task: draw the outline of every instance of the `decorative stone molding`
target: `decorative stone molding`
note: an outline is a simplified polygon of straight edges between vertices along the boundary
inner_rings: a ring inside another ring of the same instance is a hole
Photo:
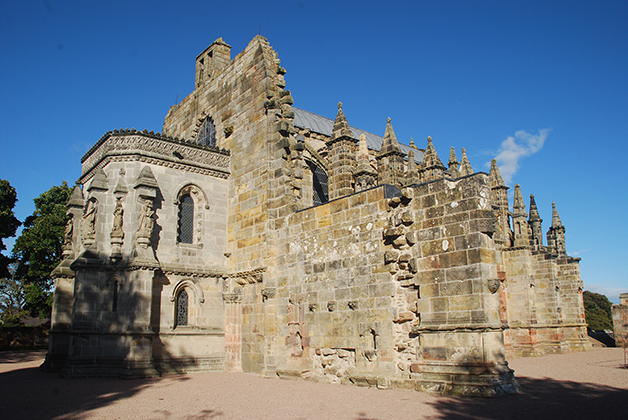
[[[204,294],[202,289],[194,279],[184,279],[179,282],[173,289],[170,298],[170,302],[175,302],[177,296],[183,288],[188,288],[193,291],[195,299],[196,304],[201,304],[205,302]]]
[[[227,303],[241,303],[242,299],[242,295],[243,294],[235,292],[237,293],[223,293],[223,300]]]
[[[241,285],[249,284],[262,283],[264,274],[266,270],[266,266],[261,268],[257,268],[253,270],[245,271],[232,274],[231,276],[235,282]]]
[[[135,135],[109,133],[93,148],[82,158],[83,174],[82,178],[83,182],[91,177],[95,169],[105,167],[100,163],[107,158],[119,161],[124,157],[131,161],[136,160],[153,160],[147,163],[159,164],[161,161],[161,166],[170,166],[176,169],[184,169],[193,166],[199,170],[222,174],[225,179],[229,173],[230,157],[227,151],[186,142],[178,142],[161,138],[157,138],[135,132]]]

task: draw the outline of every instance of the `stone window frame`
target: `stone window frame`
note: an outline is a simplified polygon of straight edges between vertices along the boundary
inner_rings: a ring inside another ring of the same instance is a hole
[[[203,244],[202,240],[203,236],[203,224],[205,211],[210,209],[208,198],[204,190],[197,185],[192,183],[187,182],[177,188],[176,198],[173,202],[176,214],[177,231],[176,240],[176,246],[192,248],[203,248]],[[186,195],[190,195],[194,203],[194,214],[193,218],[194,228],[193,239],[192,243],[179,242],[180,205],[181,203],[181,198]]]
[[[173,320],[173,328],[193,328],[197,326],[197,320],[199,313],[200,306],[205,302],[203,291],[199,284],[193,279],[187,278],[178,282],[173,289],[169,300],[172,302]],[[177,325],[179,296],[184,290],[188,296],[187,319],[187,325]]]
[[[310,159],[306,158],[305,161],[306,165],[307,165],[312,176],[312,202],[314,206],[315,206],[327,203],[330,201],[329,196],[329,174],[324,166],[320,164],[316,159]],[[319,170],[324,173],[327,178],[326,187],[326,200],[320,202],[315,200],[315,176],[313,168],[317,168]]]
[[[194,142],[210,147],[218,147],[217,131],[217,127],[212,117],[208,115],[206,111],[202,111],[196,121],[191,138]],[[204,131],[212,132],[208,128],[209,123],[213,129],[213,138],[210,134],[210,142],[204,142]]]

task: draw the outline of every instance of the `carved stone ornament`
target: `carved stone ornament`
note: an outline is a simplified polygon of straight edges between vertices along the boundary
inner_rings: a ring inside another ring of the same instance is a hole
[[[276,295],[276,289],[274,288],[264,288],[261,293],[264,301],[274,298]]]
[[[492,278],[494,279],[488,279],[487,282],[488,287],[490,292],[493,294],[499,289],[500,285],[500,280],[496,278]]]
[[[242,300],[242,294],[240,293],[223,293],[223,298],[225,302],[230,303],[240,303]]]

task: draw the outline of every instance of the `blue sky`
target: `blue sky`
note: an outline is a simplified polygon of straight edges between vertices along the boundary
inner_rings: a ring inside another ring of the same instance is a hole
[[[551,223],[551,201],[555,201],[565,228],[568,254],[582,258],[581,270],[586,289],[603,293],[616,303],[620,292],[628,292],[628,276],[624,260],[627,248],[628,177],[624,163],[628,156],[628,4],[624,1],[415,1],[409,2],[331,1],[108,1],[0,0],[0,178],[9,180],[18,192],[17,216],[22,220],[34,211],[33,197],[66,179],[71,185],[80,175],[80,158],[108,129],[133,128],[160,131],[168,108],[194,90],[194,58],[219,36],[231,45],[234,58],[260,30],[278,53],[287,72],[286,81],[298,107],[333,118],[340,100],[350,124],[383,136],[388,116],[400,141],[407,144],[411,137],[420,148],[431,135],[438,154],[446,162],[451,145],[460,153],[464,146],[475,170],[487,171],[490,159],[499,156],[500,167],[510,187],[519,182],[525,198],[534,193],[545,232]]]

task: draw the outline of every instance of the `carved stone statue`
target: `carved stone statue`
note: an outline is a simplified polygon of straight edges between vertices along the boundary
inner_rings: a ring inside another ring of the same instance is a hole
[[[122,227],[123,229],[123,214],[124,212],[121,201],[122,200],[118,199],[114,211],[114,216],[112,232],[112,237],[115,234],[122,236],[123,234]]]
[[[86,207],[83,215],[82,226],[82,231],[83,241],[86,246],[88,246],[92,244],[95,238],[95,228],[97,209],[96,200],[89,200]]]
[[[139,222],[138,235],[145,237],[150,237],[154,226],[154,220],[153,216],[154,214],[152,202],[150,200],[146,200],[143,205],[140,216]]]
[[[74,219],[72,214],[70,214],[70,216],[66,223],[64,233],[64,248],[67,249],[71,249],[72,247],[73,236],[74,226]]]

